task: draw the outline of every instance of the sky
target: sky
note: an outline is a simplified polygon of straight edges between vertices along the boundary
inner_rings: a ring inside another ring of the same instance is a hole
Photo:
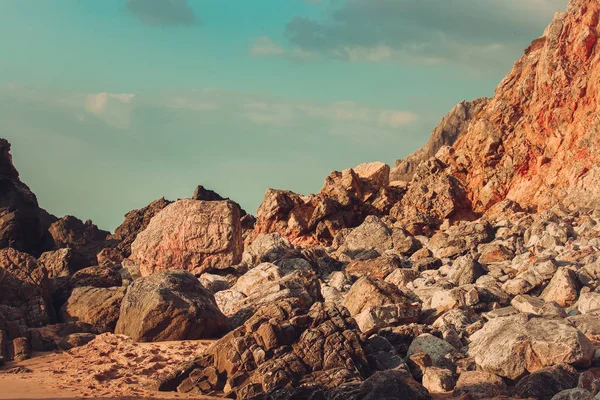
[[[199,183],[235,200],[253,214],[259,206],[267,188],[286,189],[305,194],[318,192],[329,172],[352,167],[363,162],[384,161],[390,165],[424,145],[437,122],[458,102],[491,95],[530,42],[541,35],[555,13],[566,9],[566,0],[100,0],[0,0],[0,135],[12,143],[13,160],[23,179],[37,195],[40,205],[57,216],[74,215],[84,220],[91,219],[103,229],[114,230],[128,210],[142,207],[161,196],[171,199],[189,197]]]

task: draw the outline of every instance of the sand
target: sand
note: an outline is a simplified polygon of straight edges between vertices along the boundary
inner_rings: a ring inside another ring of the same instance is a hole
[[[0,370],[0,399],[81,399],[92,398],[123,399],[154,398],[161,399],[212,398],[195,395],[186,395],[173,392],[158,392],[154,390],[156,378],[165,375],[197,357],[210,345],[211,341],[192,341],[149,343],[136,343],[121,335],[103,334],[84,346],[64,352],[34,354],[31,359],[20,362],[11,362]]]

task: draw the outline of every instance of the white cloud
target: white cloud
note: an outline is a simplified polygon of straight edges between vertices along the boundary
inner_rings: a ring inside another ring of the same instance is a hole
[[[252,56],[256,57],[259,56],[276,56],[285,54],[286,52],[284,48],[274,43],[270,37],[266,36],[263,36],[258,38],[254,41],[250,51]]]
[[[111,93],[103,92],[90,94],[47,92],[12,85],[6,91],[23,103],[41,102],[50,107],[66,110],[73,120],[83,123],[92,119],[102,121],[108,126],[122,130],[130,129],[134,122],[134,110],[178,110],[200,115],[205,121],[214,120],[215,124],[220,124],[222,120],[276,129],[283,134],[300,130],[305,126],[319,126],[338,136],[345,131],[352,137],[371,136],[376,132],[380,134],[393,135],[398,128],[418,123],[418,115],[408,110],[399,110],[371,107],[352,101],[343,101],[328,103],[300,101],[278,98],[266,94],[237,92],[214,89],[176,89],[137,93]]]
[[[130,93],[116,94],[103,92],[95,94],[89,94],[85,96],[85,110],[95,115],[109,125],[121,129],[128,129],[131,124],[131,115],[132,109],[131,105],[136,95]]]

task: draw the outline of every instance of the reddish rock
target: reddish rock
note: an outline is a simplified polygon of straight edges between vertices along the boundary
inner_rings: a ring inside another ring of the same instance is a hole
[[[240,223],[239,208],[230,201],[216,201],[210,202],[185,199],[177,201],[164,209],[153,218],[146,229],[139,234],[132,245],[132,257],[139,262],[141,275],[145,276],[155,273],[170,270],[185,270],[198,275],[210,269],[224,269],[237,264],[241,261],[243,249],[242,235]]]
[[[484,211],[505,198],[521,204],[546,209],[561,201],[577,206],[598,205],[597,187],[600,182],[600,143],[597,139],[600,84],[600,51],[596,45],[599,22],[600,3],[587,0],[571,0],[566,13],[558,13],[542,37],[534,41],[496,90],[495,95],[470,124],[454,145],[455,153],[451,166],[471,194],[473,205],[476,211]]]
[[[116,248],[122,253],[124,257],[128,257],[131,253],[131,245],[139,233],[145,229],[155,215],[171,203],[163,197],[151,203],[147,206],[138,210],[133,210],[127,213],[124,221],[115,231],[114,235],[111,236],[111,239],[119,242]]]

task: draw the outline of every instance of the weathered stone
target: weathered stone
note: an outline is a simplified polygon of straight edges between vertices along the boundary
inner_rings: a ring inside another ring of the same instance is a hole
[[[374,333],[383,328],[417,322],[420,316],[421,307],[420,303],[410,303],[404,302],[401,304],[388,304],[380,306],[374,306],[366,308],[354,317],[359,327],[364,334],[369,335]]]
[[[474,260],[473,255],[466,255],[456,259],[453,263],[451,271],[448,278],[453,282],[459,285],[474,284],[479,277],[485,274],[484,270],[478,262]]]
[[[344,305],[350,312],[350,314],[354,316],[371,307],[383,306],[389,304],[407,304],[411,303],[401,291],[396,287],[381,280],[374,279],[367,277],[363,277],[353,284],[344,301]]]
[[[535,372],[519,380],[514,390],[515,397],[524,398],[533,398],[541,400],[551,400],[555,394],[565,390],[575,388],[578,383],[578,379],[577,372],[571,367],[567,365],[558,365],[558,366],[546,368]]]
[[[132,245],[132,257],[139,262],[141,272],[143,276],[174,269],[183,269],[194,274],[200,274],[212,268],[217,269],[227,268],[240,262],[243,249],[239,211],[237,207],[231,202],[208,202],[192,200],[179,200],[160,211],[150,222],[145,230],[138,234]]]
[[[96,335],[91,333],[75,333],[65,336],[58,344],[59,347],[64,350],[69,350],[73,348],[83,346],[95,339]]]
[[[29,341],[26,337],[21,337],[19,338],[15,338],[12,342],[13,347],[12,348],[12,359],[16,361],[22,361],[31,358],[31,351]]]
[[[548,302],[553,301],[563,307],[567,307],[570,306],[576,302],[579,296],[579,284],[577,280],[577,277],[574,271],[566,268],[559,268],[546,287],[540,296],[544,300]]]
[[[286,238],[277,233],[269,233],[267,234],[260,234],[247,246],[243,254],[242,259],[243,262],[249,265],[256,265],[262,262],[274,262],[287,256],[293,253],[295,247]]]
[[[507,391],[507,387],[500,377],[483,371],[466,371],[461,373],[454,390],[453,395],[455,398],[466,394],[471,398],[478,399],[482,399],[491,398],[505,394]]]
[[[94,327],[100,333],[114,331],[120,314],[120,309],[122,300],[125,295],[126,288],[120,287],[106,288],[84,287],[78,287],[73,290],[67,302],[61,308],[60,315],[63,322],[78,321],[88,323]]]
[[[431,358],[433,367],[447,368],[449,360],[445,357],[457,351],[454,347],[442,339],[441,339],[430,334],[422,334],[413,340],[408,349],[407,356],[423,352]]]
[[[213,295],[204,288],[194,276],[187,272],[181,271],[169,271],[137,279],[129,288],[122,301],[119,319],[114,333],[126,335],[137,341],[153,341],[188,340],[215,337],[228,329],[227,319],[217,307]]]
[[[444,393],[453,390],[456,383],[456,381],[453,375],[452,371],[445,369],[433,367],[430,367],[425,370],[423,377],[423,386],[431,393]]]
[[[172,203],[164,198],[162,198],[151,203],[142,209],[129,211],[125,216],[125,220],[120,226],[116,228],[114,235],[109,238],[118,242],[117,249],[122,253],[124,257],[129,257],[131,254],[131,246],[139,233],[146,229],[152,218],[168,205]]]
[[[393,272],[401,267],[401,262],[399,258],[394,256],[382,256],[377,258],[369,260],[355,260],[349,263],[345,270],[347,274],[353,277],[359,278],[363,276],[367,276],[379,279],[384,279]]]
[[[543,368],[564,363],[584,367],[590,365],[594,352],[593,346],[589,339],[571,325],[559,320],[553,320],[519,314],[514,316],[493,319],[487,322],[482,329],[472,335],[469,353],[483,370],[512,379],[519,378],[528,372],[532,373]]]

